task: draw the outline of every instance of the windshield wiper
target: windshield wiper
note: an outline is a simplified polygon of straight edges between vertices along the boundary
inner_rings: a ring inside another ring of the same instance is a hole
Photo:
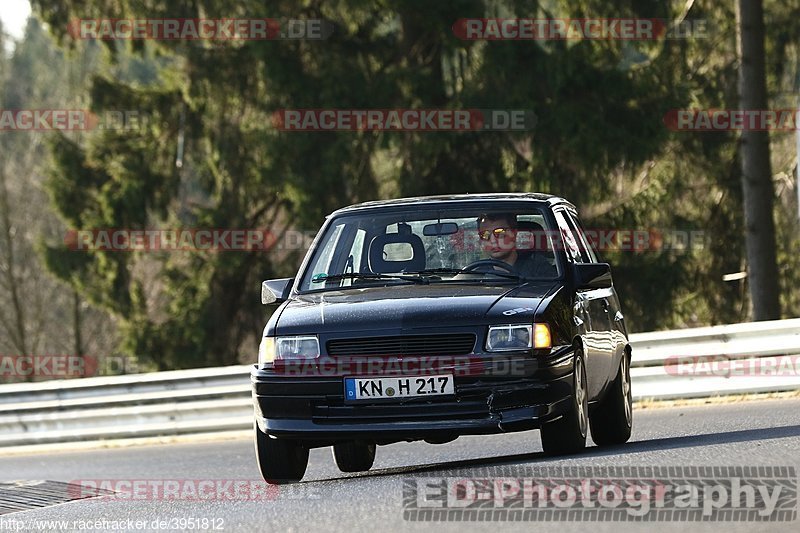
[[[466,271],[462,269],[448,268],[430,268],[432,269],[427,269],[409,272],[405,274],[421,275],[432,274],[457,274],[478,275],[491,274],[500,277],[517,280],[522,279],[527,279],[516,274],[491,270],[479,271],[478,270],[472,271]]]
[[[364,273],[350,272],[352,273],[347,273],[331,275],[323,274],[318,274],[312,277],[311,283],[320,283],[330,281],[338,281],[346,279],[372,279],[377,280],[396,279],[418,283],[428,283],[428,279],[417,276],[409,276],[397,274],[386,274]]]
[[[458,274],[467,273],[460,269],[450,268],[431,268],[421,270],[404,272],[407,274],[416,275],[437,274]]]
[[[494,271],[492,269],[487,271],[479,271],[473,273],[485,274],[489,274],[504,278],[517,280],[521,280],[528,279],[519,275],[511,273]],[[467,272],[468,275],[474,272]]]

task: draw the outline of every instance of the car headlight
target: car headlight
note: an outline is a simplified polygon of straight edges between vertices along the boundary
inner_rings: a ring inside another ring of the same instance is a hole
[[[259,347],[258,362],[260,368],[278,359],[286,360],[289,359],[310,359],[319,358],[320,352],[318,338],[314,336],[268,337],[270,336],[263,337]]]
[[[551,337],[549,328],[547,324],[520,325],[522,324],[510,325],[490,326],[487,338],[486,346],[486,350],[491,352],[512,351],[526,350],[532,348],[551,348]]]
[[[534,333],[533,338],[534,348],[552,348],[552,339],[550,330],[548,325],[543,323],[534,324]]]
[[[259,368],[263,368],[267,363],[271,363],[275,358],[275,337],[264,336],[261,341],[258,352],[258,364]]]

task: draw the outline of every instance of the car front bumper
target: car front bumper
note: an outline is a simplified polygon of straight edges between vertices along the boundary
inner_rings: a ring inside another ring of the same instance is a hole
[[[570,407],[573,395],[573,352],[571,347],[565,347],[544,359],[538,360],[526,355],[514,373],[499,375],[495,372],[465,375],[454,368],[456,396],[436,398],[409,398],[402,400],[381,400],[363,403],[345,403],[343,376],[288,376],[254,367],[251,373],[256,420],[260,430],[274,437],[305,440],[309,446],[324,446],[342,440],[367,440],[382,444],[408,440],[446,441],[460,435],[499,433],[535,429],[563,415]]]

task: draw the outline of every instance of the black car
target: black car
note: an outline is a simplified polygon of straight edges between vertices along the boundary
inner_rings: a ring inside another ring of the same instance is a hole
[[[562,198],[541,194],[478,194],[413,198],[362,203],[329,214],[294,278],[265,281],[262,285],[262,303],[282,303],[268,320],[251,375],[255,408],[255,444],[260,471],[267,481],[280,484],[303,478],[310,448],[332,445],[335,462],[343,472],[366,471],[373,465],[377,445],[416,440],[442,444],[463,435],[541,429],[543,450],[549,454],[575,453],[585,447],[588,426],[597,445],[626,443],[631,434],[630,345],[608,263],[601,263],[587,240],[574,206]]]

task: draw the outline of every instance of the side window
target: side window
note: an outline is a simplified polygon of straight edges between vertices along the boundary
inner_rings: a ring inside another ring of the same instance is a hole
[[[360,269],[364,246],[364,242],[366,231],[362,229],[358,229],[352,243],[344,269],[344,273],[351,273],[361,271]],[[340,286],[348,286],[352,285],[353,280],[349,279],[343,279]]]
[[[575,216],[570,215],[570,218],[577,230],[578,235],[587,251],[591,262],[597,263],[600,262],[599,258],[592,244],[588,239],[585,231],[582,224],[579,219]]]
[[[577,238],[580,251],[585,263],[597,262],[592,249],[588,242],[584,233],[577,223],[575,218],[572,213],[567,212],[565,213],[568,225],[573,231]]]
[[[573,262],[580,263],[588,262],[582,255],[574,232],[568,224],[563,211],[556,211],[554,214],[562,238],[564,249]]]
[[[353,264],[356,269],[361,265],[362,257],[364,250],[364,240],[366,235],[366,231],[362,229],[358,229],[352,246],[350,251],[350,255],[353,259]]]
[[[316,263],[313,275],[321,273],[328,274],[333,274],[330,269],[334,251],[343,231],[344,224],[340,224],[334,228],[329,239],[325,244]]]

